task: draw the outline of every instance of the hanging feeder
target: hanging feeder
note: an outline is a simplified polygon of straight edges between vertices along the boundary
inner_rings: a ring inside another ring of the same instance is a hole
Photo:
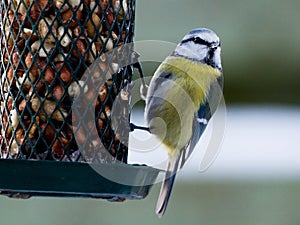
[[[120,68],[116,58],[107,57],[105,53],[117,48],[122,49],[123,45],[133,42],[135,11],[135,0],[3,0],[0,5],[1,47],[0,113],[1,117],[0,151],[0,193],[11,197],[52,196],[66,197],[71,196],[103,198],[118,201],[125,199],[138,199],[146,197],[159,171],[150,167],[127,164],[129,127],[130,103],[130,84],[133,73],[131,57],[126,57],[126,66]],[[80,117],[91,118],[87,112],[74,113],[73,106],[75,99],[83,92],[85,100],[79,108],[83,109],[93,107],[93,118],[83,125]],[[120,177],[125,177],[129,182],[121,183],[102,175],[99,171],[112,171]],[[111,112],[115,106],[118,110],[118,127],[112,127]],[[119,104],[118,97],[120,93],[126,96]]]

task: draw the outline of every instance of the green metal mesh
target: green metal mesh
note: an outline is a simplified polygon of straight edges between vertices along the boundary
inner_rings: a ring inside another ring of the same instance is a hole
[[[107,151],[112,155],[113,159],[125,162],[127,161],[127,139],[121,141],[119,137],[128,135],[128,130],[112,128],[110,114],[116,97],[121,91],[128,95],[127,84],[131,80],[132,72],[132,66],[127,66],[116,71],[112,68],[105,68],[106,62],[113,59],[104,58],[97,64],[104,77],[95,99],[88,99],[95,102],[95,110],[96,120],[90,126],[96,125],[97,134],[89,134],[81,129],[74,129],[71,108],[76,87],[83,85],[80,80],[85,76],[90,75],[86,71],[92,63],[104,53],[114,48],[133,41],[135,4],[135,0],[2,0],[0,5],[1,13],[0,20],[1,60],[0,101],[1,131],[0,140],[1,158],[76,161],[102,162],[109,161],[101,151]],[[120,123],[128,122],[129,103],[120,105]],[[89,147],[93,138],[100,138],[102,143],[97,152],[89,152]],[[78,144],[75,139],[74,132],[80,137],[81,144],[87,148],[88,156],[83,156],[78,150]]]

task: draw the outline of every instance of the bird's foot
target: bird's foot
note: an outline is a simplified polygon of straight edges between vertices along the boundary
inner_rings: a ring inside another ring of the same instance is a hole
[[[149,128],[147,127],[138,126],[132,123],[130,123],[129,126],[131,132],[135,130],[141,130],[146,131],[150,133],[151,133]]]

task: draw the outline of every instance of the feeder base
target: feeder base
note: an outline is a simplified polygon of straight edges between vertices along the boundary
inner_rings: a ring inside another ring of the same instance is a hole
[[[142,199],[147,196],[160,170],[145,166],[122,164],[93,164],[93,169],[90,164],[74,162],[74,163],[67,162],[45,161],[18,160],[10,159],[0,159],[0,194],[15,198],[46,197],[75,197],[98,198],[119,202],[128,199]],[[127,177],[137,185],[132,186],[115,182],[104,177],[97,173],[94,169],[98,170],[111,170],[122,174],[121,176]]]

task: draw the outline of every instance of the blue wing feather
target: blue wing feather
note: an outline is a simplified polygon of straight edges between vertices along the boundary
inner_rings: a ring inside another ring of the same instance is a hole
[[[200,105],[200,107],[198,111],[194,114],[193,127],[193,132],[188,148],[188,152],[186,156],[184,161],[190,156],[195,147],[205,130],[209,121],[216,110],[219,103],[221,99],[223,86],[223,76],[220,76],[216,81],[216,82],[212,84],[206,101]],[[211,103],[208,101],[213,101],[213,104],[209,104]]]
[[[206,105],[208,104],[204,104],[202,105],[201,105],[198,111],[198,112],[195,113],[193,123],[193,130],[192,137],[189,144],[188,151],[187,156],[186,154],[186,159],[189,158],[189,157],[194,149],[200,138],[204,132],[207,126],[208,119],[207,115],[211,113],[207,112],[209,110],[209,106]],[[199,119],[203,119],[203,122],[200,122]],[[205,123],[204,121],[206,120],[207,122]]]

